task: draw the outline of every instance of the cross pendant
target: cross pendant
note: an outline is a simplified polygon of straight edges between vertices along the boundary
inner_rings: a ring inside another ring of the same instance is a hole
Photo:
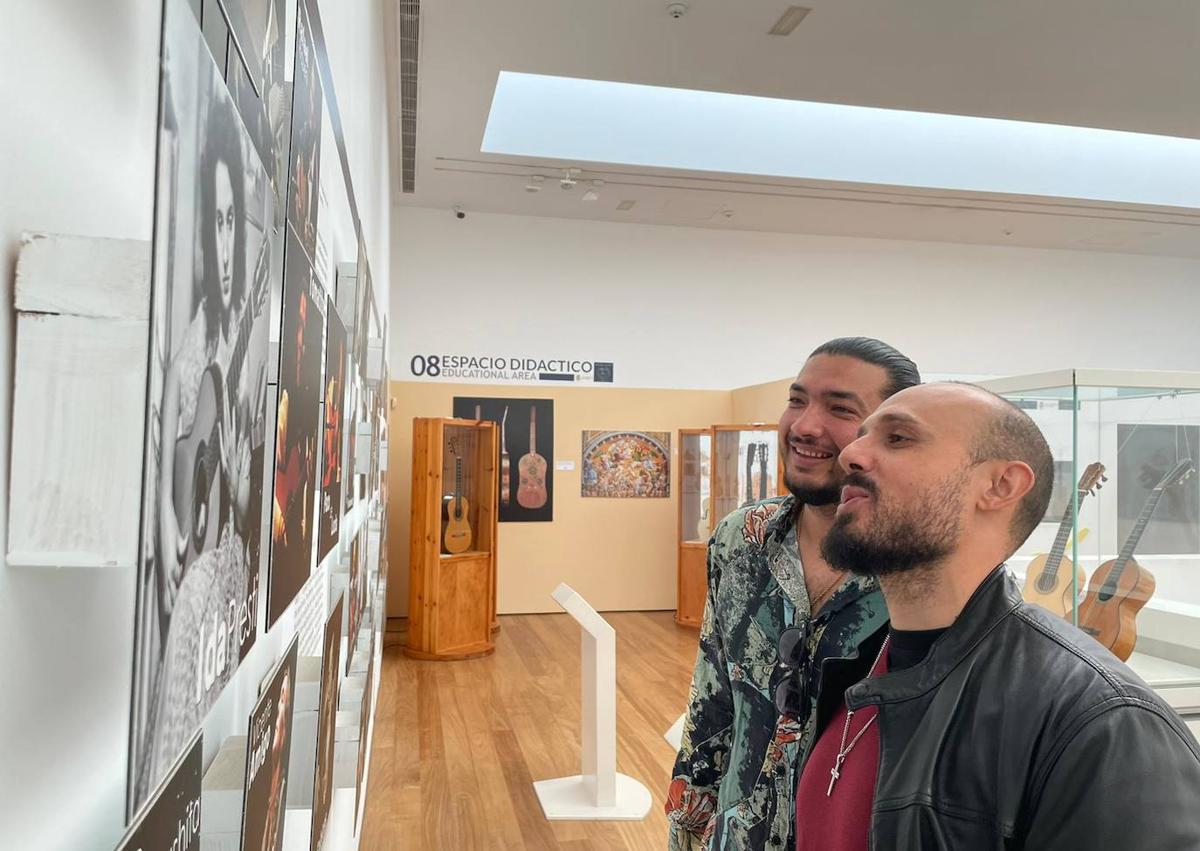
[[[838,769],[840,765],[840,759],[830,771],[831,777],[827,791],[827,797],[831,797],[834,786],[836,782],[840,777],[840,773]]]

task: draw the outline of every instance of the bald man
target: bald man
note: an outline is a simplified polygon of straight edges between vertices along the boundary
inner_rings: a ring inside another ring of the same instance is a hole
[[[802,851],[863,851],[867,849],[1130,849],[1162,851],[1200,848],[1200,747],[1175,713],[1133,672],[1086,635],[1040,608],[1025,604],[1003,565],[1038,523],[1049,501],[1053,471],[1052,456],[1037,426],[1022,411],[981,388],[960,384],[933,384],[900,391],[864,420],[857,438],[839,456],[846,475],[835,519],[821,549],[833,568],[878,579],[892,619],[851,659],[828,659],[821,664],[814,735],[804,756],[797,791],[796,847]]]

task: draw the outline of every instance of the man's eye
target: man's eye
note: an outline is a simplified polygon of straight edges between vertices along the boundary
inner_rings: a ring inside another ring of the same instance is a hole
[[[789,405],[792,407],[802,407],[805,403],[805,401],[801,399],[793,397],[794,398],[789,399]]]
[[[910,441],[912,439],[902,434],[888,434],[888,444],[896,444]]]
[[[855,410],[842,406],[834,406],[832,409],[834,413],[841,415],[847,415],[854,416],[858,414]]]

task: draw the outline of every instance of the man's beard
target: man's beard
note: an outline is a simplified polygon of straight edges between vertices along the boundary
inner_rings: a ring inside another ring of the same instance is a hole
[[[818,485],[800,485],[793,483],[785,474],[785,483],[789,492],[801,503],[810,506],[824,506],[837,504],[840,500],[841,484],[828,482]]]
[[[867,519],[864,530],[851,529],[854,514],[839,514],[821,545],[822,556],[833,569],[863,576],[881,576],[905,573],[940,562],[956,549],[961,535],[960,513],[962,506],[962,495],[967,479],[966,470],[952,475],[927,490],[925,494],[911,502],[911,507],[893,507],[880,501],[876,486],[862,473],[850,473],[844,484],[863,488],[871,494],[873,516]]]

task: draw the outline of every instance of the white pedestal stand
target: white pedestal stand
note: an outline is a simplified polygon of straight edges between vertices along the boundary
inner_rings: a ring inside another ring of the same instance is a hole
[[[582,630],[581,653],[581,693],[582,775],[539,781],[533,784],[546,818],[550,820],[638,820],[645,817],[651,807],[651,795],[644,785],[632,778],[616,772],[616,718],[615,631],[582,597],[564,583],[559,585],[552,594],[553,599],[580,624]]]
[[[664,739],[677,751],[682,747],[683,730],[686,719],[686,711],[677,720],[668,730],[664,735]]]

